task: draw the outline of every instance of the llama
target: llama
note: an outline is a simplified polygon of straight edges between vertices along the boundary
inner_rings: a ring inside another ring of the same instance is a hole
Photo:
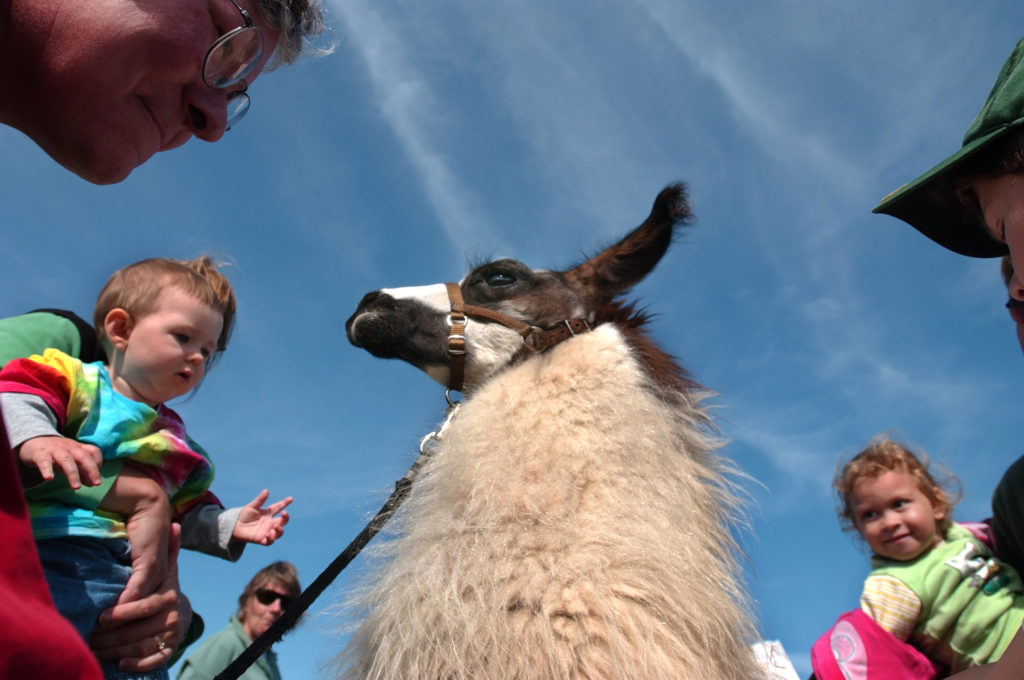
[[[473,269],[460,283],[382,290],[367,294],[346,324],[349,341],[379,357],[404,359],[443,384],[454,382],[465,398],[391,525],[393,533],[356,604],[362,621],[336,662],[340,677],[397,680],[739,679],[760,677],[748,644],[756,638],[746,592],[740,583],[736,546],[730,532],[742,515],[730,465],[715,452],[721,444],[702,402],[708,395],[646,333],[647,316],[619,298],[655,268],[679,228],[692,220],[685,186],[676,183],[660,192],[646,221],[613,246],[565,272],[532,270],[516,260],[502,259]]]

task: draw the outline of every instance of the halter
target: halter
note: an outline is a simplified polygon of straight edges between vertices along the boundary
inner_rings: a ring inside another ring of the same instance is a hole
[[[465,330],[468,317],[480,318],[495,322],[517,332],[522,336],[525,348],[532,352],[541,353],[574,335],[592,330],[586,319],[581,318],[564,320],[549,329],[542,329],[500,312],[479,306],[465,304],[458,283],[445,283],[451,306],[451,311],[448,318],[449,331],[447,351],[450,359],[450,376],[448,390],[461,391],[463,385],[466,349]]]

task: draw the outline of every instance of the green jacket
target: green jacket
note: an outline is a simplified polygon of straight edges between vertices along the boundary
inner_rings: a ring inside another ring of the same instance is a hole
[[[1024,598],[1021,580],[1013,569],[998,560],[986,546],[963,527],[953,524],[947,532],[944,542],[910,562],[895,562],[875,556],[872,561],[875,568],[871,575],[887,575],[897,578],[915,593],[921,603],[920,617],[909,641],[931,658],[944,662],[955,672],[971,666],[995,661],[1002,653],[1024,620]]]
[[[226,628],[216,633],[201,643],[198,647],[184,662],[177,676],[177,680],[211,680],[222,671],[250,645],[251,641],[237,617],[232,615]],[[272,650],[268,650],[240,676],[238,680],[282,680],[276,661],[276,655]]]

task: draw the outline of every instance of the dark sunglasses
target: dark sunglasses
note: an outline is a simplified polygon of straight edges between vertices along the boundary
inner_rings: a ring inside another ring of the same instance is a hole
[[[1009,312],[1012,319],[1018,324],[1024,324],[1024,301],[1019,300],[1012,298],[1010,298],[1005,305]]]
[[[256,598],[262,605],[269,606],[276,600],[280,600],[282,609],[287,609],[292,601],[292,597],[267,589],[258,589],[255,593]]]

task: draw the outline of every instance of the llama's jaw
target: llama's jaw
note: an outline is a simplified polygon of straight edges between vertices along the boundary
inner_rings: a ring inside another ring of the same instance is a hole
[[[395,358],[404,360],[424,370],[430,365],[447,363],[447,357],[435,339],[447,335],[444,315],[436,309],[410,297],[396,297],[388,291],[381,290],[367,294],[360,303],[356,311],[346,322],[346,333],[350,343],[367,351],[380,358]]]
[[[448,385],[450,378],[450,358],[447,352],[449,328],[448,317],[450,304],[443,284],[380,290],[366,295],[346,324],[346,332],[350,343],[380,358],[401,359],[415,366],[442,385]],[[465,385],[470,386],[484,382],[489,376],[509,363],[522,346],[522,338],[517,332],[496,323],[483,323],[470,318],[466,320],[465,336],[466,346]]]

